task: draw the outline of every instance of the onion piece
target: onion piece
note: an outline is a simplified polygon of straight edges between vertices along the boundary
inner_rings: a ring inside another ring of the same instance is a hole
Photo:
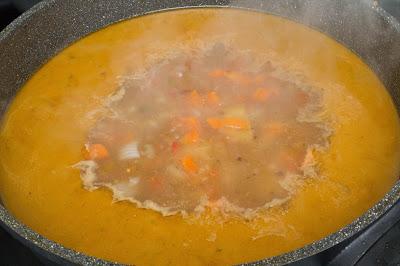
[[[138,148],[138,144],[137,142],[133,142],[126,145],[121,149],[119,153],[119,157],[121,160],[125,160],[134,159],[140,158],[140,154]]]

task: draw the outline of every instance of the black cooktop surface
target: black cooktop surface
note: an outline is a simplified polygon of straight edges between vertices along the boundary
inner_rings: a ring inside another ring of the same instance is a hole
[[[375,265],[387,265],[400,266],[400,202],[398,202],[384,217],[361,233],[346,242],[334,247],[311,258],[295,263],[295,265]],[[11,237],[7,232],[0,228],[0,265],[51,265],[53,264],[40,257]],[[0,30],[7,25],[21,13],[11,1],[7,0],[0,0]],[[400,0],[387,0],[381,2],[382,6],[391,14],[400,20]]]

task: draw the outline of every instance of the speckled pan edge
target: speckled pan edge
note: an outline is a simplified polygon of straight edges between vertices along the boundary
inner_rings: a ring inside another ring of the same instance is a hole
[[[363,215],[347,226],[335,233],[302,248],[274,257],[246,264],[244,265],[279,265],[293,262],[320,252],[331,247],[355,234],[370,224],[378,218],[400,199],[400,182],[399,180],[387,195],[368,211]],[[85,265],[117,265],[117,264],[85,255],[79,252],[66,248],[59,244],[47,239],[16,220],[1,204],[0,206],[0,221],[5,225],[7,230],[14,233],[15,236],[21,240],[32,243],[37,247],[57,256],[63,259],[67,262]],[[18,18],[0,33],[0,42],[15,31],[17,28],[33,14],[44,8],[50,8],[52,4],[59,0],[48,0],[40,3],[30,10]],[[396,31],[400,32],[400,24],[392,17],[379,7],[373,7],[379,15],[387,20],[393,27]],[[142,13],[131,16],[138,16],[148,13]],[[133,0],[131,4],[136,4]],[[218,6],[224,6],[224,2],[222,4]]]

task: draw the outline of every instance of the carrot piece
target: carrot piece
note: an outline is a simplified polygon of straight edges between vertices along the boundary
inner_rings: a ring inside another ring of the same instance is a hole
[[[194,130],[190,131],[189,133],[185,134],[184,139],[184,143],[187,144],[195,143],[197,142],[199,138],[199,134],[198,131]]]
[[[239,118],[224,118],[223,121],[224,128],[225,127],[239,129],[248,129],[250,128],[250,124],[248,120]]]
[[[271,91],[269,89],[263,88],[259,88],[255,90],[252,96],[253,99],[259,102],[264,102],[268,100],[272,95]]]
[[[220,101],[219,97],[215,91],[212,91],[207,94],[207,100],[209,104],[214,105],[218,105],[219,103],[219,99]]]
[[[192,156],[188,155],[187,155],[183,157],[181,162],[184,170],[189,173],[196,173],[198,171],[198,167]]]
[[[108,151],[104,145],[100,144],[90,144],[87,146],[88,156],[91,159],[103,159],[109,156],[109,155]]]
[[[214,129],[217,129],[222,127],[223,125],[221,119],[217,118],[209,118],[208,117],[207,122],[210,126],[211,127]]]
[[[219,77],[224,77],[226,75],[226,71],[225,71],[221,69],[216,69],[214,70],[210,72],[209,71],[209,76],[212,77],[216,78]]]
[[[189,100],[190,104],[195,105],[193,106],[198,106],[202,104],[202,100],[201,97],[197,91],[198,90],[192,90],[191,94],[190,92]]]

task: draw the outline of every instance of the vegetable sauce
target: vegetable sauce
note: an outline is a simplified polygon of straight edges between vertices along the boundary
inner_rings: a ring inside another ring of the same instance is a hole
[[[231,9],[190,9],[153,14],[125,21],[108,27],[86,37],[67,48],[49,61],[25,84],[11,105],[2,125],[0,139],[0,195],[5,205],[19,220],[41,234],[70,248],[108,260],[137,265],[179,265],[184,261],[191,265],[224,265],[252,261],[276,255],[301,247],[336,231],[358,217],[386,194],[397,180],[400,145],[398,117],[390,97],[376,76],[356,55],[326,36],[304,26],[275,16]]]

